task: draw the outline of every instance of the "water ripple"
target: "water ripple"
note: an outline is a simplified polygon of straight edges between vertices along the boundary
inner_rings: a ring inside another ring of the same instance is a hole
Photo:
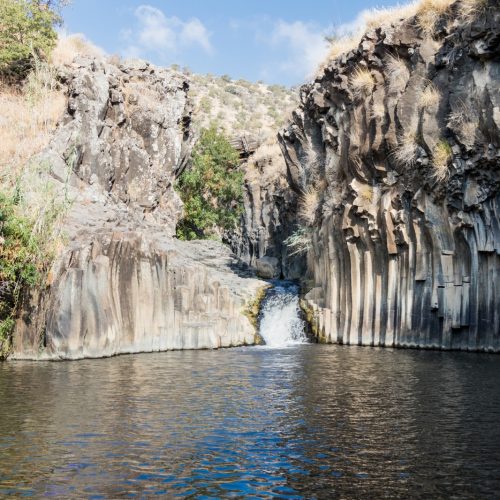
[[[403,351],[333,346],[303,345],[287,349],[242,349],[129,356],[69,363],[9,363],[0,365],[0,495],[72,498],[148,498],[155,495],[200,498],[242,497],[251,498],[444,498],[494,498],[500,490],[500,356],[459,353]]]

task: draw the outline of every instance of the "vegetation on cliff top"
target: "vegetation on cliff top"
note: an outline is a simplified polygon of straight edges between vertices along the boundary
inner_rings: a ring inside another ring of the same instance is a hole
[[[193,121],[195,129],[207,128],[214,122],[227,136],[238,135],[251,135],[262,142],[269,137],[275,135],[277,130],[285,124],[292,111],[299,105],[298,91],[281,85],[267,85],[261,82],[254,83],[241,79],[232,79],[228,76],[222,76],[190,74],[189,70],[185,70],[191,82],[190,93],[194,106]]]
[[[184,216],[177,226],[177,238],[187,240],[213,238],[218,240],[222,232],[236,226],[243,209],[243,174],[239,168],[239,155],[223,134],[219,132],[214,125],[207,129],[203,129],[199,139],[193,150],[191,168],[185,170],[178,179],[176,188],[184,204]]]
[[[322,62],[318,70],[317,75],[321,74],[329,63],[342,55],[356,49],[366,31],[413,18],[421,31],[426,36],[434,37],[439,20],[449,15],[453,8],[453,4],[457,4],[458,13],[462,22],[468,23],[478,16],[483,14],[487,4],[487,0],[416,0],[393,7],[376,8],[364,11],[361,23],[357,23],[357,28],[351,32],[341,36],[334,35],[326,37],[330,44],[329,50],[326,60]]]
[[[57,9],[68,2],[64,0],[0,0],[0,81],[0,106],[3,118],[0,122],[0,134],[2,141],[0,152],[0,359],[8,354],[12,332],[22,295],[26,289],[44,284],[58,244],[60,240],[59,221],[68,206],[67,191],[57,193],[43,174],[51,167],[32,158],[47,145],[53,129],[63,112],[67,100],[57,81],[55,67],[49,63],[49,57],[57,42],[55,27],[61,20]]]
[[[0,35],[0,77],[13,81],[24,78],[32,67],[35,58],[46,59],[57,44],[57,34],[54,27],[62,22],[58,11],[59,7],[68,3],[66,0],[0,0],[0,18],[1,22]]]

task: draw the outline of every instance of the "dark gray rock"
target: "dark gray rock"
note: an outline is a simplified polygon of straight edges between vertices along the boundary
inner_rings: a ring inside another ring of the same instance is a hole
[[[441,23],[437,41],[424,37],[414,19],[370,32],[361,41],[359,48],[330,63],[321,76],[301,90],[301,107],[294,112],[292,123],[279,136],[286,162],[286,173],[273,179],[272,186],[288,183],[280,192],[288,192],[287,214],[278,216],[279,225],[247,224],[247,228],[265,227],[267,247],[258,254],[281,256],[284,275],[291,277],[294,259],[282,245],[283,236],[294,234],[298,225],[304,226],[302,234],[310,236],[303,281],[306,294],[304,305],[309,308],[316,336],[323,341],[350,344],[500,351],[500,120],[499,65],[500,13],[497,2],[490,0],[486,11],[469,23],[460,18],[460,3],[451,8],[452,16]],[[246,216],[280,211],[277,199],[249,196]],[[373,79],[373,90],[357,98],[352,77],[357,68],[367,68]],[[399,54],[408,76],[397,81],[387,69],[393,55]],[[313,190],[311,216],[303,221],[304,194]],[[257,192],[260,186],[248,191]]]
[[[265,256],[260,258],[256,260],[256,271],[258,276],[265,279],[271,279],[279,277],[280,273],[279,264],[279,260],[274,257],[269,257]]]

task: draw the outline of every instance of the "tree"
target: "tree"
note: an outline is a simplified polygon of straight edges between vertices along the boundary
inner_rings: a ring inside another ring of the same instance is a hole
[[[177,236],[181,239],[194,239],[213,238],[219,236],[220,232],[234,227],[239,219],[242,211],[243,191],[243,174],[239,168],[239,154],[231,145],[223,134],[218,132],[214,124],[210,128],[202,130],[200,137],[193,150],[191,167],[183,172],[178,180],[177,189],[184,204],[184,217],[177,226]]]
[[[0,76],[11,80],[23,78],[31,68],[34,58],[46,59],[56,44],[58,38],[54,27],[61,23],[60,8],[68,3],[68,0],[0,0]]]

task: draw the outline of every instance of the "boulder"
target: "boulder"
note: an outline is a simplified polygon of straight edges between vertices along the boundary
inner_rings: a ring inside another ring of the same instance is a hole
[[[256,260],[256,271],[258,276],[265,279],[271,279],[279,277],[280,271],[279,262],[278,258],[265,256],[260,258]]]

